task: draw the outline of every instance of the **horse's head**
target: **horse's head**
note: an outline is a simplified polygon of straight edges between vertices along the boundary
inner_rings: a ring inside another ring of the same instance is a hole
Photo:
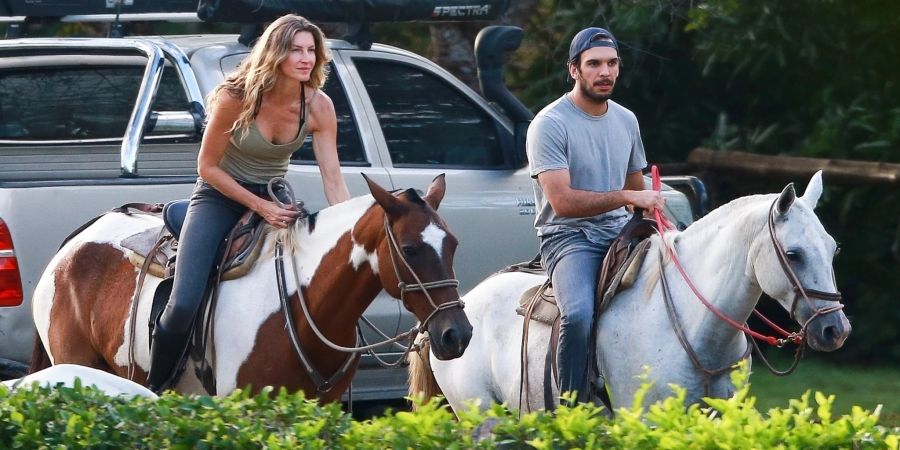
[[[378,271],[384,289],[391,295],[402,300],[405,307],[417,317],[430,337],[432,351],[437,358],[443,360],[456,358],[462,355],[472,335],[472,327],[463,311],[453,268],[453,259],[458,242],[436,211],[445,193],[444,175],[434,178],[424,198],[411,188],[393,195],[366,177],[372,195],[384,211],[384,237],[377,249]]]
[[[765,293],[778,301],[805,330],[809,345],[815,350],[830,351],[840,348],[851,331],[850,323],[842,310],[841,298],[837,289],[832,265],[832,261],[838,250],[836,242],[826,231],[813,211],[822,192],[821,172],[817,172],[812,178],[803,197],[797,197],[793,184],[789,184],[774,201],[769,209],[767,223],[768,230],[760,234],[754,241],[750,256],[757,282]]]

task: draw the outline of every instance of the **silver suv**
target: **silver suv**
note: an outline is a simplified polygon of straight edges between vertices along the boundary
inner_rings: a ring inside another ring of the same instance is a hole
[[[237,35],[197,35],[114,39],[24,39],[0,41],[0,195],[0,236],[6,229],[10,248],[0,248],[0,259],[12,260],[16,273],[0,271],[0,291],[14,289],[17,277],[22,305],[0,309],[0,369],[14,376],[29,358],[33,336],[28,304],[36,281],[64,237],[83,222],[109,208],[131,201],[161,202],[187,196],[193,184],[206,94],[250,52]],[[325,91],[333,100],[338,118],[338,154],[352,195],[367,193],[361,172],[388,188],[425,187],[437,175],[445,172],[448,190],[439,210],[460,242],[455,264],[462,294],[490,274],[510,264],[531,259],[539,249],[533,226],[535,210],[532,187],[523,150],[524,134],[532,115],[502,84],[502,56],[517,48],[522,31],[512,27],[491,27],[482,32],[476,45],[482,86],[486,99],[426,58],[398,48],[376,44],[367,49],[341,39],[328,41],[334,58]],[[354,382],[354,399],[390,399],[406,395],[405,368],[383,368],[366,355]],[[296,150],[286,177],[311,211],[326,206],[309,140]],[[410,328],[414,320],[397,301],[382,293],[365,313],[384,333],[395,334]],[[681,227],[693,222],[697,208],[683,193],[666,187],[669,213]],[[672,179],[702,195],[702,184],[692,178]],[[378,355],[394,361],[401,352],[387,347]],[[380,337],[363,326],[370,341]]]

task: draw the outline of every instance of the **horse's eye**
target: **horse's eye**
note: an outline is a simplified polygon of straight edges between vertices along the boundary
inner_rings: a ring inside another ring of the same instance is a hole
[[[801,260],[801,252],[797,250],[787,250],[785,253],[789,261],[794,262],[800,262]]]
[[[417,255],[417,250],[415,246],[409,245],[404,245],[403,247],[402,245],[402,250],[405,256],[409,258],[414,257]]]

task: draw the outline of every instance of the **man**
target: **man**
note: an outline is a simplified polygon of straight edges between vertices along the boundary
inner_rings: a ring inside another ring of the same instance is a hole
[[[560,392],[575,391],[580,402],[588,399],[587,367],[597,273],[610,244],[628,220],[625,205],[631,205],[651,211],[663,207],[664,201],[660,193],[644,190],[644,179],[641,171],[647,165],[636,117],[631,111],[609,99],[618,76],[621,62],[615,37],[605,29],[592,27],[581,31],[571,40],[567,73],[574,82],[573,89],[543,109],[530,125],[527,136],[527,149],[538,211],[535,224],[540,241],[542,261],[552,280],[561,315],[558,357]]]

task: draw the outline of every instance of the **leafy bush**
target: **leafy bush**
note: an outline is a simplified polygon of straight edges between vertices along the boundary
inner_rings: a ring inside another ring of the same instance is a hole
[[[268,390],[254,397],[240,390],[224,398],[192,397],[169,393],[156,400],[111,398],[92,388],[30,388],[10,392],[0,385],[0,448],[142,449],[169,448],[177,449],[202,448],[244,449],[251,448],[358,448],[362,449],[407,448],[425,449],[516,448],[554,449],[563,448],[649,448],[670,449],[693,448],[817,448],[898,449],[900,429],[889,430],[876,424],[879,411],[869,412],[855,406],[850,415],[834,418],[831,411],[833,396],[806,393],[783,408],[774,408],[763,414],[754,408],[755,398],[748,395],[747,371],[736,371],[733,378],[741,387],[734,398],[708,401],[710,407],[684,406],[685,391],[676,388],[676,396],[647,408],[638,406],[618,411],[616,419],[609,419],[601,408],[585,404],[558,409],[554,414],[532,413],[520,417],[497,404],[482,413],[474,407],[459,414],[458,419],[438,400],[420,404],[419,412],[397,412],[362,422],[355,422],[335,404],[322,406],[299,395]],[[649,385],[637,394],[637,406]]]

